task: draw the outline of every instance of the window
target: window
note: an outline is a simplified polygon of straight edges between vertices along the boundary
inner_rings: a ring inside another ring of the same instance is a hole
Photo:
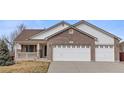
[[[75,48],[75,45],[72,45],[72,48]]]
[[[77,45],[77,48],[80,48],[80,45]]]
[[[113,45],[110,45],[110,48],[113,48]]]
[[[108,48],[110,46],[106,45],[105,44],[105,48]]]
[[[29,52],[36,52],[36,48],[35,45],[29,45]]]
[[[89,48],[89,45],[86,45],[86,48]]]
[[[103,45],[100,45],[100,48],[103,48]]]
[[[69,31],[69,34],[73,34],[74,32],[73,28],[72,30],[71,28]]]
[[[70,48],[70,45],[67,45],[67,48]]]
[[[37,46],[35,45],[21,45],[21,52],[36,52],[37,50]]]
[[[63,45],[63,48],[66,48],[66,45]]]
[[[99,48],[99,45],[96,45],[96,48]]]
[[[82,45],[82,48],[85,48],[85,45]]]
[[[75,43],[73,41],[69,41],[70,44]]]

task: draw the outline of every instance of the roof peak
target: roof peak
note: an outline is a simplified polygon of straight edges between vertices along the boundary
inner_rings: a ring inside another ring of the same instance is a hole
[[[82,30],[79,29],[72,25],[68,26],[70,27],[65,28],[58,32],[52,35],[47,38],[46,39],[50,38],[55,35],[69,29],[73,29],[78,31],[96,40],[97,40],[97,38],[87,33]]]
[[[49,30],[61,24],[72,25],[67,22],[63,20],[53,25],[46,29],[47,30]]]

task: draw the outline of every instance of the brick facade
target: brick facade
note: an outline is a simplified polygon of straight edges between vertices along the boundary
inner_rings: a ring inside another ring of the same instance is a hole
[[[47,52],[48,55],[47,56],[48,59],[51,60],[52,60],[53,50],[52,52],[53,48],[53,45],[60,45],[58,44],[63,45],[69,45],[71,40],[72,41],[74,42],[70,44],[73,45],[90,45],[91,47],[91,60],[94,61],[95,61],[95,40],[87,35],[80,32],[74,29],[70,28],[71,29],[68,29],[60,33],[59,33],[56,35],[48,39],[47,48],[48,51]],[[70,32],[68,31],[73,30],[73,34],[68,33]]]

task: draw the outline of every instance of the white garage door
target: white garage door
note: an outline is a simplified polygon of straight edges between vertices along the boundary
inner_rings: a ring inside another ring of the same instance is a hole
[[[70,45],[56,45],[53,49],[53,61],[91,61],[91,53],[90,46],[78,46],[74,45],[76,46],[72,45],[74,46]]]
[[[105,46],[101,47],[100,46],[96,48],[96,61],[102,61],[100,62],[105,61],[115,62],[114,61],[114,47],[107,46],[106,48]]]

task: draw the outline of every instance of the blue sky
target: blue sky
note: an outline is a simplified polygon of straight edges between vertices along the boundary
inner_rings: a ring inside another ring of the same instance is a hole
[[[0,37],[1,35],[5,35],[9,36],[12,31],[14,31],[19,24],[23,24],[28,28],[47,28],[61,21],[59,20],[0,20]],[[124,39],[124,20],[86,20],[89,22],[105,30],[118,36],[123,39]],[[65,21],[71,24],[73,24],[79,21],[77,20],[67,20]]]

